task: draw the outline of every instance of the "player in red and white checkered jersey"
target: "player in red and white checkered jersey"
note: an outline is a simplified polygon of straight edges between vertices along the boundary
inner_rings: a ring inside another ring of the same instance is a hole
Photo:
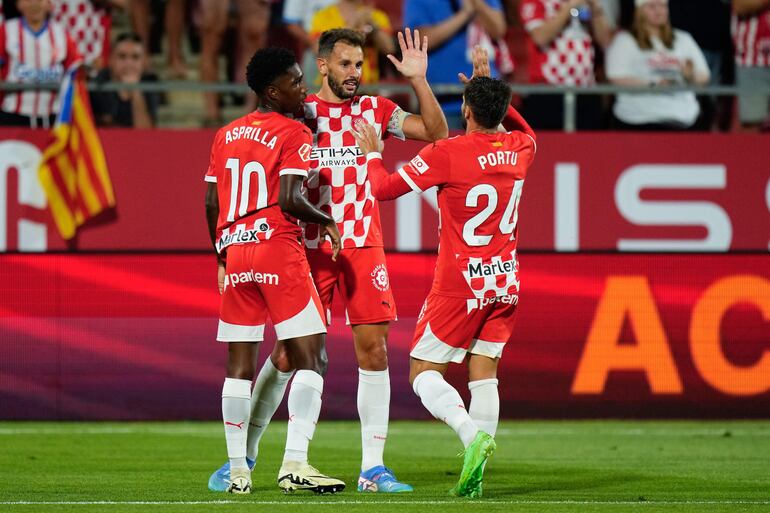
[[[0,79],[8,83],[29,84],[59,82],[67,68],[82,60],[73,41],[63,26],[49,18],[51,3],[47,0],[23,0],[16,3],[21,16],[7,20],[0,27]],[[58,92],[49,90],[29,89],[21,92],[7,92],[3,94],[0,106],[0,125],[33,126],[49,127],[59,109]]]
[[[602,47],[608,46],[612,36],[612,26],[605,14],[599,0],[521,0],[520,13],[524,27],[528,34],[529,83],[578,86],[589,86],[595,84],[594,65],[594,40]],[[563,121],[562,107],[563,101],[559,95],[531,95],[525,99],[524,109],[528,119],[538,128],[549,129],[561,129]],[[596,115],[590,111],[599,108],[594,97],[579,96],[578,122],[585,122]]]
[[[757,130],[763,122],[770,123],[770,98],[765,94],[751,91],[770,87],[770,0],[733,0],[732,32],[735,46],[736,76],[736,84],[744,90],[739,97],[739,119],[745,129]]]
[[[269,48],[256,52],[247,68],[247,81],[258,97],[258,109],[218,130],[212,148],[210,163],[205,179],[209,184],[206,199],[206,210],[211,238],[218,252],[218,274],[221,298],[217,340],[229,343],[227,375],[222,392],[222,407],[229,462],[211,476],[209,487],[214,490],[248,494],[251,489],[250,469],[256,458],[256,445],[247,446],[248,434],[257,439],[261,435],[262,417],[272,418],[275,406],[265,411],[261,399],[264,393],[258,379],[252,395],[251,386],[267,316],[273,323],[281,353],[286,354],[297,372],[289,393],[288,405],[290,417],[284,459],[277,483],[283,490],[308,489],[318,492],[341,491],[345,486],[342,481],[322,475],[308,464],[307,451],[319,414],[326,363],[324,314],[303,249],[298,219],[323,225],[325,234],[331,238],[335,259],[339,249],[339,234],[333,219],[309,203],[301,191],[307,175],[312,139],[310,131],[302,124],[285,115],[300,115],[307,90],[301,71],[292,52],[282,48]],[[282,395],[291,372],[281,375]],[[251,402],[256,404],[255,413],[251,414]]]
[[[334,29],[322,33],[318,42],[318,68],[323,80],[321,90],[306,99],[305,118],[315,137],[307,188],[310,201],[335,218],[342,237],[342,249],[336,262],[331,260],[328,245],[319,239],[316,227],[308,226],[305,230],[307,252],[314,279],[324,305],[329,313],[335,286],[345,305],[348,322],[351,326],[359,368],[358,410],[362,426],[362,459],[359,491],[390,492],[411,491],[411,487],[399,482],[384,465],[383,454],[388,425],[390,388],[386,347],[389,322],[396,318],[396,309],[388,278],[377,202],[372,195],[364,157],[357,148],[351,129],[356,120],[362,119],[374,125],[379,138],[395,137],[432,141],[446,137],[448,133],[445,117],[425,77],[427,66],[427,43],[423,45],[418,31],[407,30],[398,34],[402,57],[401,62],[391,55],[387,56],[402,75],[410,81],[420,104],[421,116],[407,113],[387,98],[376,96],[357,96],[364,59],[364,37],[357,32],[347,29]]]
[[[483,461],[493,449],[499,409],[496,372],[504,346],[511,337],[518,300],[519,280],[516,252],[518,239],[518,210],[523,184],[536,151],[535,133],[510,105],[511,93],[509,86],[500,80],[489,78],[486,53],[477,47],[474,52],[476,76],[466,84],[462,111],[467,124],[466,134],[431,144],[395,173],[388,175],[382,164],[377,134],[370,124],[357,125],[356,137],[366,157],[374,196],[381,200],[391,200],[413,191],[419,193],[438,186],[438,202],[441,219],[439,254],[433,284],[419,317],[410,355],[410,377],[415,391],[429,411],[437,418],[443,420],[457,432],[468,452],[456,494],[479,496]],[[456,390],[443,379],[449,363],[461,363],[467,358],[469,362],[469,386],[472,396],[469,414]],[[499,127],[505,116],[516,130],[508,131]]]

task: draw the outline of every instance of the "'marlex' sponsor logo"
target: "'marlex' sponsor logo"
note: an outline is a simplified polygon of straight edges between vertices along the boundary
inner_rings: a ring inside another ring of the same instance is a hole
[[[222,234],[217,244],[218,251],[232,244],[254,242],[259,243],[262,239],[269,239],[271,234],[269,226],[267,223],[261,223],[258,229],[237,231],[230,234]]]
[[[314,147],[311,152],[310,157],[311,161],[318,161],[317,167],[348,167],[357,165],[359,157],[363,157],[364,155],[358,146],[345,146],[341,147],[330,147],[324,148],[318,147]]]
[[[513,260],[504,261],[498,260],[488,264],[476,263],[469,262],[468,267],[469,278],[474,278],[488,276],[493,276],[515,273],[515,266],[516,262]]]
[[[277,274],[256,272],[252,270],[248,270],[250,271],[238,273],[232,273],[225,275],[224,287],[230,286],[234,287],[241,283],[252,283],[271,285],[279,285],[279,277]]]

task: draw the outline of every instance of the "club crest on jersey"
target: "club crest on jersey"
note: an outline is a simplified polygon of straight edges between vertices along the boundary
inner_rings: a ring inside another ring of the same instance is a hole
[[[383,292],[387,291],[389,287],[389,279],[386,268],[384,264],[378,264],[369,275],[372,277],[372,282],[375,288]]]
[[[424,160],[421,156],[417,155],[410,161],[410,165],[420,174],[422,174],[428,170],[429,166]]]

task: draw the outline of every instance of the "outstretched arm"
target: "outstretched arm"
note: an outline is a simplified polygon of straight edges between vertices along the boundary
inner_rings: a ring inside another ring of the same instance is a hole
[[[352,131],[361,150],[366,155],[367,163],[367,174],[372,187],[372,193],[377,200],[393,200],[413,190],[400,175],[388,173],[383,164],[381,155],[382,143],[376,132],[372,126],[364,122],[355,124]]]
[[[472,54],[473,72],[470,80],[463,72],[458,75],[461,82],[466,85],[473,77],[490,77],[490,70],[488,54],[485,49],[478,45],[474,47]],[[504,129],[510,131],[521,131],[527,134],[534,140],[536,139],[535,133],[517,110],[513,106],[509,105],[506,115],[502,122]]]
[[[448,137],[448,126],[443,112],[427,81],[426,76],[428,61],[428,39],[426,35],[421,40],[419,30],[415,30],[413,37],[410,29],[406,28],[404,33],[398,32],[398,39],[402,56],[401,62],[390,54],[386,56],[402,75],[410,81],[418,100],[421,115],[410,115],[404,120],[403,129],[404,134],[407,138],[428,141],[434,141]]]

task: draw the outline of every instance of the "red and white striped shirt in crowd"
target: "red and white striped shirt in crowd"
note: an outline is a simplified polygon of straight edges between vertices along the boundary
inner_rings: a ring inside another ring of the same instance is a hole
[[[6,82],[30,84],[52,82],[60,82],[66,69],[80,59],[75,45],[62,26],[49,19],[38,32],[34,32],[21,17],[5,21],[0,27],[0,79]],[[58,112],[58,92],[47,90],[28,90],[21,92],[7,92],[3,97],[0,107],[3,111],[32,117],[47,117]]]
[[[735,53],[736,63],[741,66],[752,66],[765,67],[770,66],[770,6],[753,15],[739,17],[733,13],[732,20],[732,32],[735,45]]]

